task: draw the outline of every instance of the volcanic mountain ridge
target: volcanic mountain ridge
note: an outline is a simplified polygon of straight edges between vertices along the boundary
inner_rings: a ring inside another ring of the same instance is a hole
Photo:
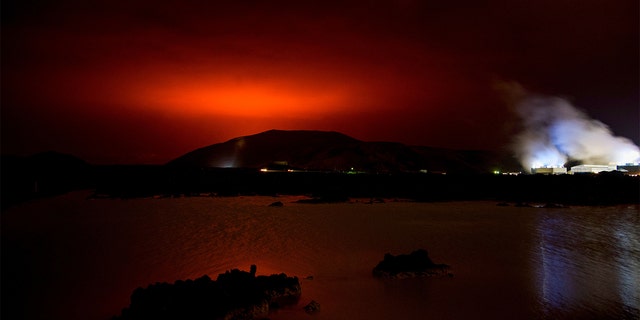
[[[256,134],[235,138],[225,142],[215,144],[192,151],[172,161],[167,165],[180,167],[221,168],[263,168],[274,166],[313,171],[358,171],[374,173],[403,172],[419,172],[486,173],[496,170],[505,171],[519,171],[520,167],[516,160],[508,154],[492,151],[455,150],[420,146],[409,146],[395,142],[371,142],[361,141],[338,132],[302,130],[287,131],[281,130],[271,130]]]

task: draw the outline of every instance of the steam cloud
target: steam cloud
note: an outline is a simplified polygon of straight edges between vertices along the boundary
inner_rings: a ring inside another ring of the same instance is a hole
[[[614,136],[606,125],[599,121],[590,118],[583,112],[577,109],[564,99],[556,97],[521,95],[516,103],[516,111],[523,121],[524,128],[515,138],[513,146],[516,155],[525,169],[544,167],[562,167],[568,160],[575,160],[587,164],[623,164],[640,162],[640,148],[627,138]]]

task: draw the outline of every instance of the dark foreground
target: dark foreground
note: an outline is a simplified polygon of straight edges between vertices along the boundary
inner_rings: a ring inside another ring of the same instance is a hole
[[[273,310],[284,306],[297,304],[302,294],[301,286],[297,277],[287,277],[284,273],[267,276],[256,276],[257,267],[253,264],[249,272],[234,269],[219,275],[215,281],[205,275],[194,280],[179,280],[172,284],[164,282],[150,285],[146,288],[139,287],[132,293],[130,305],[122,310],[121,315],[115,317],[111,320],[165,319],[266,319]],[[454,276],[447,271],[451,268],[444,264],[436,264],[430,259],[426,250],[420,249],[408,254],[393,255],[386,253],[382,261],[372,271],[374,277],[386,279],[395,279],[418,278],[434,276]],[[303,308],[310,314],[319,312],[320,305],[315,300]]]
[[[564,208],[531,207],[497,206],[495,201],[445,202],[418,202],[386,200],[369,204],[369,199],[354,199],[345,203],[304,204],[297,201],[301,196],[182,197],[178,198],[88,199],[92,192],[84,191],[27,202],[10,208],[2,214],[2,319],[109,319],[130,304],[131,294],[136,288],[159,282],[175,284],[177,279],[198,279],[204,274],[217,275],[232,269],[257,264],[262,275],[285,273],[299,278],[304,292],[297,306],[280,308],[268,317],[274,320],[311,319],[603,319],[638,319],[640,302],[639,277],[640,260],[638,228],[640,217],[639,205],[601,206],[571,206]],[[452,265],[455,276],[408,279],[379,279],[372,276],[372,270],[383,258],[383,253],[408,253],[417,248],[428,248],[432,262]],[[302,307],[314,301],[320,302],[322,310],[310,317]],[[268,206],[275,201],[281,201],[281,207]]]
[[[3,170],[2,187],[2,207],[6,208],[14,204],[32,199],[61,194],[74,190],[83,189],[95,189],[95,197],[118,198],[204,196],[271,195],[285,194],[296,195],[311,195],[320,202],[337,202],[353,198],[401,198],[419,201],[455,201],[478,200],[555,203],[571,205],[601,205],[632,204],[640,202],[640,176],[630,176],[617,172],[590,174],[550,176],[538,175],[452,174],[396,173],[293,172],[264,172],[254,169],[177,168],[166,166],[88,166],[71,168],[31,171],[24,167],[13,170]]]
[[[116,320],[152,319],[263,319],[269,315],[270,310],[285,305],[296,304],[301,295],[301,287],[297,277],[288,277],[284,274],[265,276],[256,276],[256,266],[252,265],[251,272],[246,272],[235,269],[219,275],[215,282],[206,275],[194,280],[177,281],[173,284],[165,283],[160,283],[137,289],[132,293],[130,306],[122,311],[122,315],[112,318]]]

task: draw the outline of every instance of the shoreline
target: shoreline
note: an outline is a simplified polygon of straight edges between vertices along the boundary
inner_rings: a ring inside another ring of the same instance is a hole
[[[375,173],[363,173],[351,174],[336,172],[263,172],[247,169],[216,169],[176,168],[161,166],[102,166],[90,168],[78,175],[46,175],[41,177],[13,174],[3,177],[2,210],[15,204],[30,200],[58,195],[74,190],[93,189],[95,198],[129,198],[201,196],[274,195],[305,195],[320,202],[340,202],[350,198],[389,199],[409,199],[420,202],[463,201],[483,200],[487,201],[523,203],[551,203],[567,205],[607,205],[640,203],[640,176],[630,176],[617,172],[571,175],[520,175],[516,176],[488,174]]]

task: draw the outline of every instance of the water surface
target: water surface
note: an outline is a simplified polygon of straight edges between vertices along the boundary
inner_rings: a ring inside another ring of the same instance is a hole
[[[30,319],[107,319],[128,304],[132,289],[156,282],[216,275],[232,268],[248,269],[251,264],[257,264],[259,274],[285,273],[303,278],[313,275],[313,280],[302,280],[303,294],[300,305],[278,311],[271,319],[296,319],[306,315],[300,308],[313,299],[322,305],[316,319],[411,319],[428,317],[444,319],[491,318],[637,319],[640,315],[640,206],[576,207],[561,209],[498,207],[492,202],[417,203],[388,201],[380,204],[366,204],[364,200],[340,204],[296,204],[297,197],[254,197],[106,200],[86,200],[87,193],[79,192],[16,206],[2,214],[3,253],[3,296],[10,296],[12,310],[22,312]],[[454,277],[395,281],[373,279],[370,272],[386,253],[408,253],[418,248],[426,248],[436,263],[447,263],[453,267]],[[273,201],[283,201],[285,207],[267,207]]]

